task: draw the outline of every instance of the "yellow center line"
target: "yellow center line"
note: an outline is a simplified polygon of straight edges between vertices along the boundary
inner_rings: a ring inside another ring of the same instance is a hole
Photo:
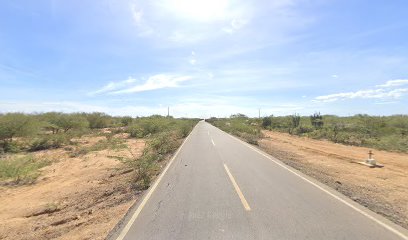
[[[224,166],[224,167],[235,189],[246,211],[250,211],[251,209],[242,192],[239,187],[234,178],[230,172],[228,167],[225,163]]]

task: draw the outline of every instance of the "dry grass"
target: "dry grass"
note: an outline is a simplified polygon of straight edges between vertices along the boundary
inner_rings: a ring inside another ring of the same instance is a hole
[[[136,200],[139,195],[131,187],[131,181],[133,177],[133,172],[128,170],[126,165],[111,156],[121,157],[140,156],[144,148],[144,140],[126,139],[119,137],[122,144],[126,144],[129,148],[114,148],[104,147],[84,154],[78,157],[70,157],[71,152],[80,146],[93,147],[106,137],[96,137],[88,136],[81,140],[82,144],[65,149],[56,149],[37,152],[32,155],[34,159],[43,159],[50,158],[54,159],[49,165],[38,169],[41,173],[34,184],[28,185],[0,186],[0,239],[103,239]]]

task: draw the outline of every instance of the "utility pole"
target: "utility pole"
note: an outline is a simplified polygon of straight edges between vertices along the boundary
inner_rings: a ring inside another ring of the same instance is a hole
[[[259,120],[261,117],[261,112],[260,114],[261,109],[259,107]]]
[[[171,116],[169,114],[169,107],[168,105],[168,110],[167,117]]]

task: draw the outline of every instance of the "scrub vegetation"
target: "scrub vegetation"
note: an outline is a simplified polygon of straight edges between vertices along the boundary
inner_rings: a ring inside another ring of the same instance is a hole
[[[31,155],[25,156],[13,156],[3,157],[0,161],[0,180],[7,179],[12,179],[14,183],[19,184],[26,184],[33,183],[39,175],[38,169],[39,169],[48,165],[52,162],[45,159],[39,159]]]
[[[69,151],[70,157],[78,157],[96,151],[128,148],[123,139],[114,136],[120,134],[126,134],[130,138],[146,139],[147,145],[142,156],[123,160],[135,170],[135,187],[142,189],[147,188],[153,175],[160,170],[160,162],[176,150],[180,144],[182,139],[186,137],[198,121],[198,119],[178,119],[156,115],[148,117],[134,118],[128,116],[124,117],[114,117],[101,113],[76,113],[68,114],[56,112],[37,114],[9,113],[0,115],[0,180],[12,180],[16,183],[32,183],[39,174],[39,169],[49,164],[49,160],[38,159],[31,154],[35,152],[52,149],[63,149]],[[98,136],[103,137],[92,145],[84,145],[80,143],[83,136]]]
[[[226,132],[230,133],[237,136],[241,138],[247,142],[252,144],[257,145],[258,140],[261,136],[261,130],[260,123],[259,119],[250,118],[243,114],[235,114],[230,116],[230,118],[212,118],[205,120],[208,122],[221,129]]]
[[[198,121],[198,119],[178,119],[157,116],[138,118],[131,122],[126,130],[129,133],[130,137],[139,138],[144,138],[147,140],[145,148],[141,157],[139,158],[127,158],[123,160],[132,168],[136,170],[134,185],[139,190],[147,189],[150,185],[152,178],[160,172],[160,168],[163,164],[163,160],[167,159],[180,145],[182,141],[191,131]]]
[[[229,118],[213,118],[206,120],[209,122],[229,133],[236,135],[253,144],[257,144],[257,140],[261,137],[261,129],[290,133],[288,134],[318,139],[323,139],[342,144],[349,145],[369,147],[381,150],[395,151],[400,152],[408,152],[408,115],[379,116],[372,116],[360,114],[348,117],[342,117],[331,115],[322,115],[318,112],[310,116],[300,116],[296,114],[288,116],[271,116],[260,119],[256,118],[249,118],[242,114],[237,114],[233,115]]]

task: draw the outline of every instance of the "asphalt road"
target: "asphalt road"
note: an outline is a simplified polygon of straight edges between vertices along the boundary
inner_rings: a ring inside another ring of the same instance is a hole
[[[115,239],[167,239],[312,239],[379,239],[383,240],[406,239],[406,230],[358,205],[340,194],[284,165],[279,161],[249,145],[242,142],[205,122],[200,122],[187,139],[164,173],[145,195],[144,199],[137,205],[115,237]]]

